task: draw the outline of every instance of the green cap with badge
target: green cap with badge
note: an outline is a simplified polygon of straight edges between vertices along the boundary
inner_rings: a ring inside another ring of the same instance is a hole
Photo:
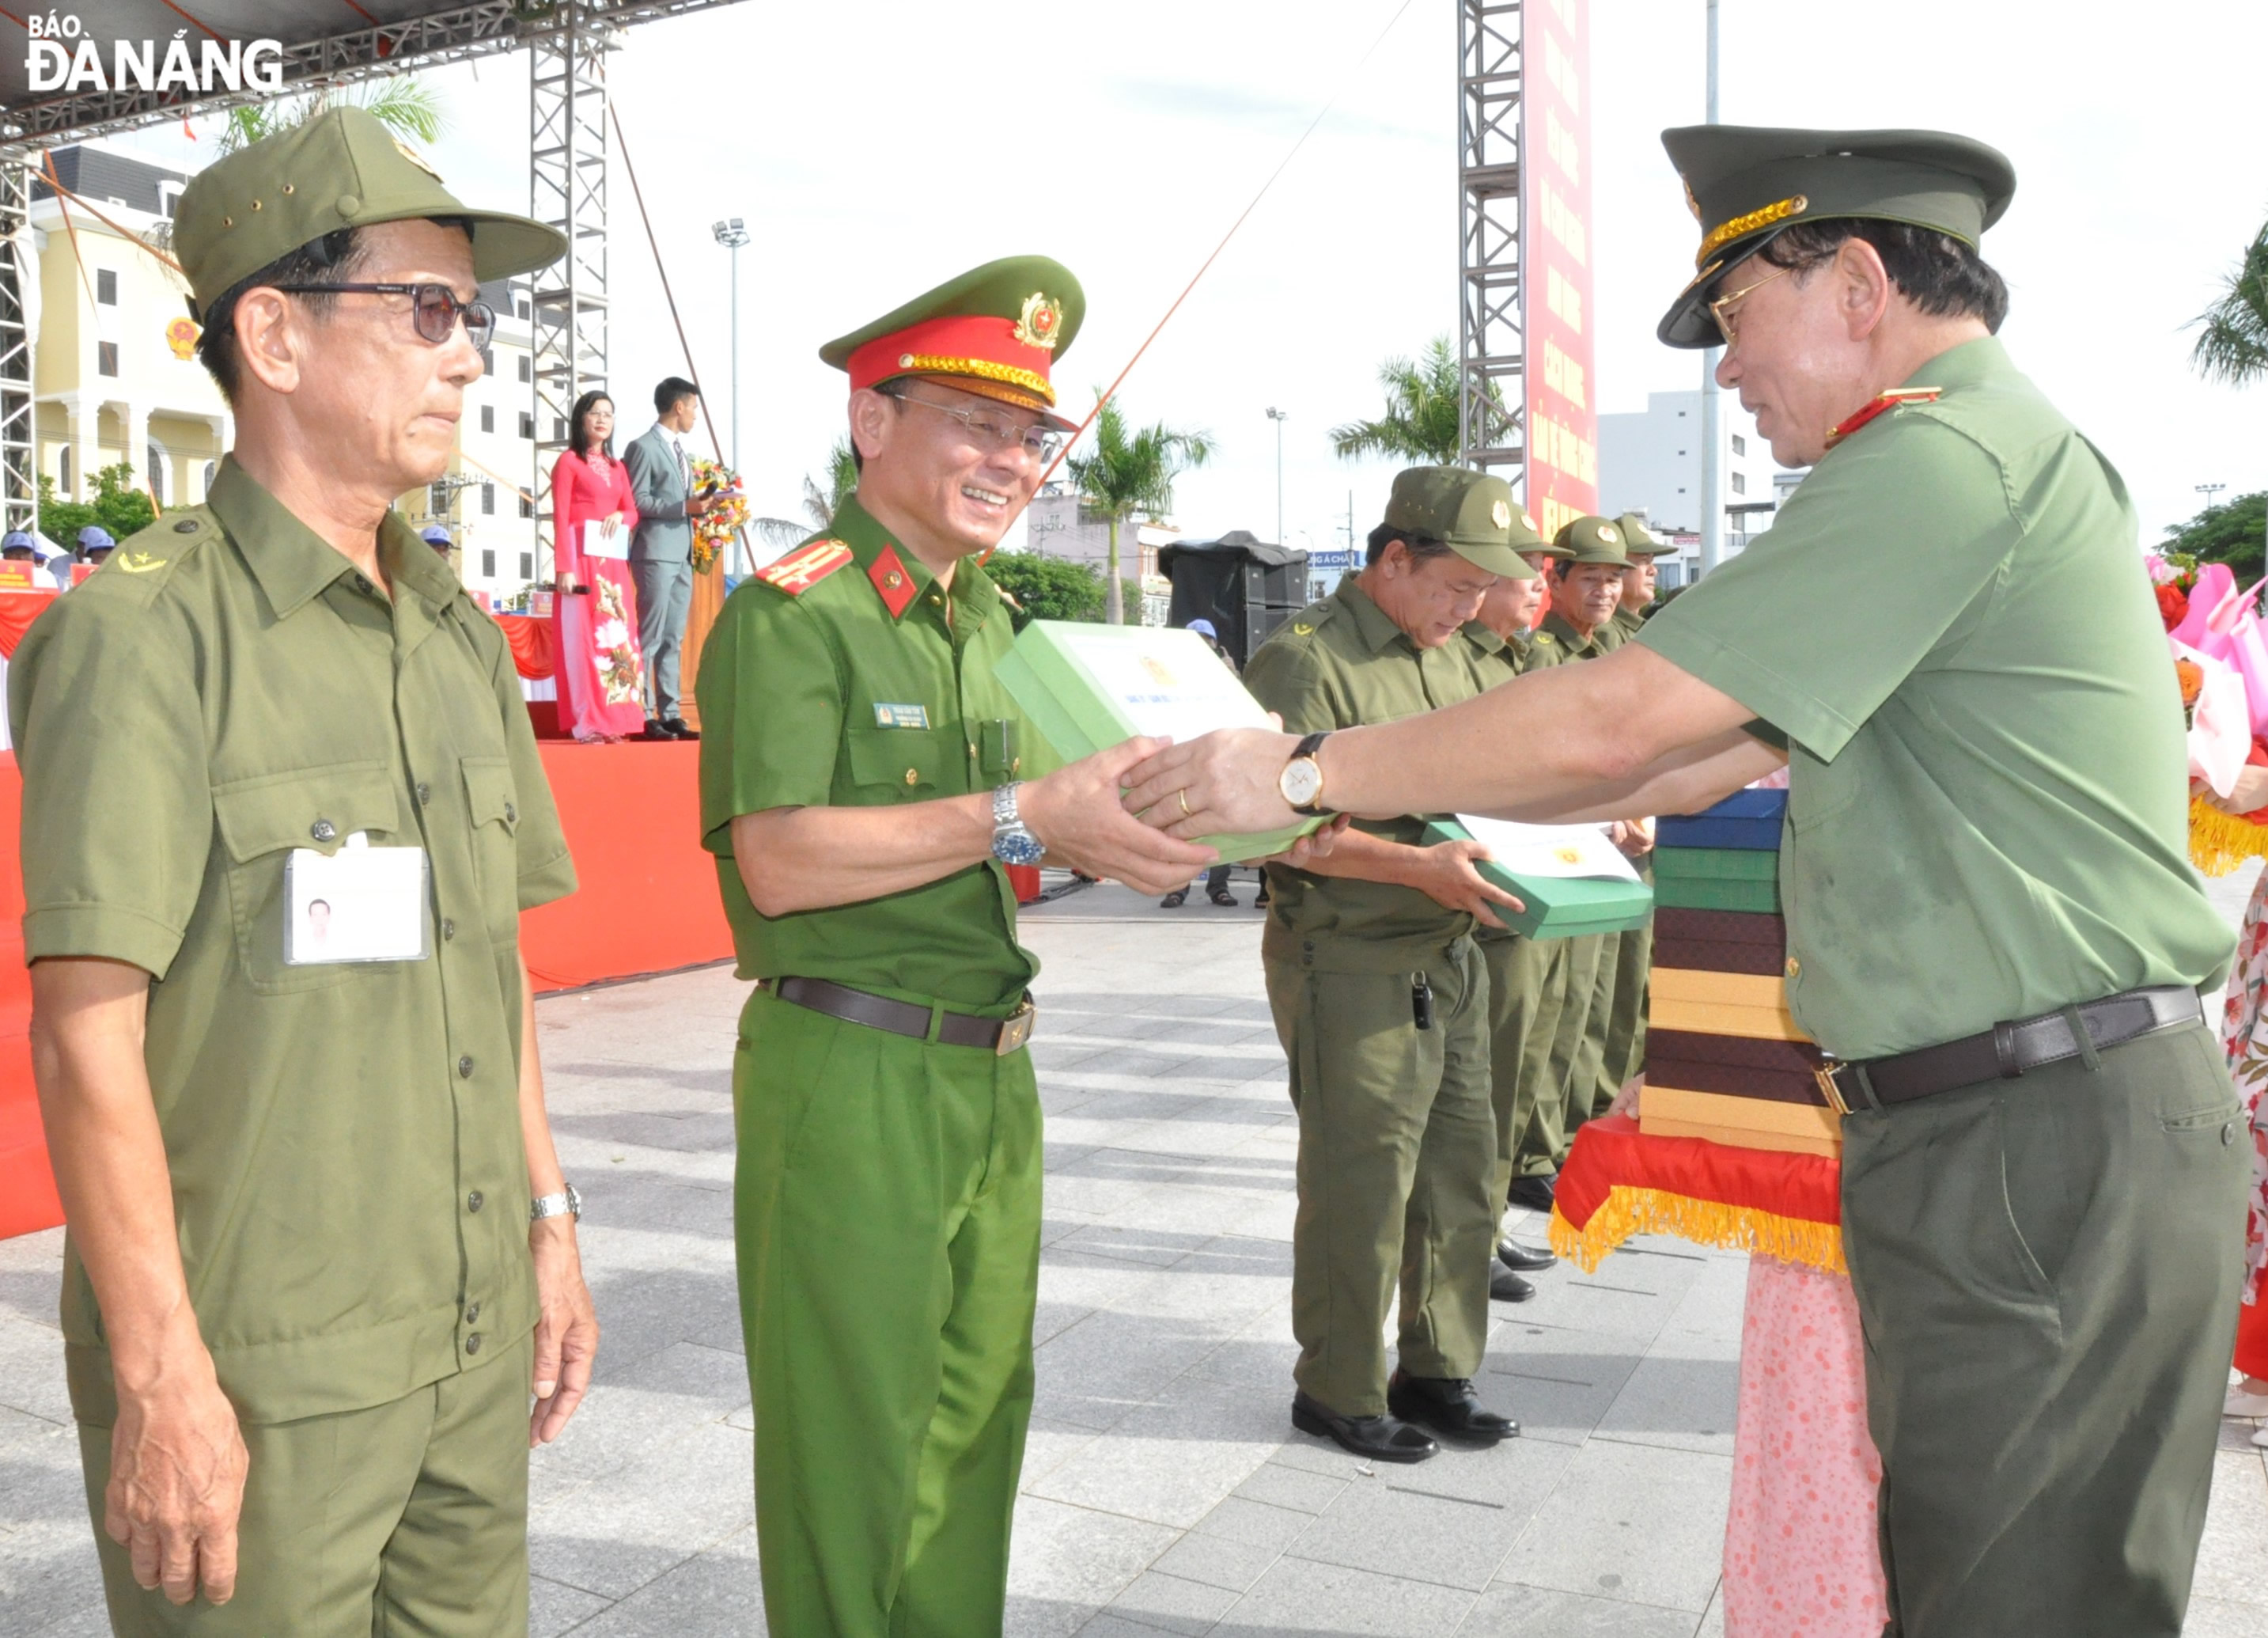
[[[1518,553],[1536,549],[1521,539],[1536,532],[1513,498],[1508,484],[1500,477],[1458,467],[1419,467],[1404,469],[1395,476],[1382,520],[1388,528],[1444,542],[1460,557],[1490,573],[1514,579],[1535,578],[1535,572]]]
[[[1624,569],[1635,566],[1624,553],[1624,537],[1617,524],[1598,516],[1586,515],[1571,520],[1559,530],[1553,543],[1561,550],[1558,554],[1568,565],[1607,564]]]
[[[1613,521],[1622,537],[1622,550],[1625,557],[1632,558],[1675,555],[1678,550],[1674,544],[1653,536],[1647,527],[1646,519],[1637,513],[1626,513]]]
[[[201,318],[222,295],[255,271],[335,231],[407,220],[453,218],[469,225],[475,277],[484,282],[547,267],[566,251],[566,239],[558,231],[520,215],[468,208],[452,195],[428,165],[367,112],[353,106],[328,109],[295,128],[251,144],[193,176],[176,203],[173,251],[192,288],[191,314]]]
[[[1671,347],[1695,349],[1720,344],[1722,337],[1706,304],[1718,276],[1795,223],[1852,218],[1893,221],[1940,232],[1974,246],[2006,210],[2016,186],[2013,165],[1999,150],[1965,136],[1931,130],[1830,130],[1707,125],[1665,129],[1661,142],[1684,183],[1687,203],[1704,230],[1693,277],[1657,327],[1659,339]]]

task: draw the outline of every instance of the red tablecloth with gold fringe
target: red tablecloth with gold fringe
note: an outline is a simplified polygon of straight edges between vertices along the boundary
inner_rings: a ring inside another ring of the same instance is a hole
[[[1554,1188],[1556,1203],[1548,1230],[1554,1251],[1588,1272],[1634,1234],[1664,1234],[1723,1249],[1757,1252],[1846,1275],[1839,1230],[1840,1162],[1822,1156],[1742,1148],[1699,1139],[1642,1135],[1634,1118],[1615,1114],[1581,1126]]]

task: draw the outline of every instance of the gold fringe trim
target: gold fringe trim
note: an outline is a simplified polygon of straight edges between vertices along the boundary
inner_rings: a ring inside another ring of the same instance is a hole
[[[2215,808],[2200,798],[2192,798],[2190,808],[2190,852],[2192,861],[2205,875],[2218,877],[2230,874],[2252,857],[2268,857],[2268,829]]]
[[[1722,1249],[1758,1252],[1847,1277],[1838,1225],[1822,1223],[1652,1188],[1616,1185],[1580,1232],[1555,1208],[1549,1221],[1549,1240],[1554,1251],[1589,1273],[1628,1238],[1641,1234],[1662,1234]]]
[[[1049,407],[1056,402],[1055,394],[1047,378],[1032,371],[988,359],[909,353],[899,357],[900,368],[921,373],[959,375],[1002,382],[1021,387],[1042,397]]]

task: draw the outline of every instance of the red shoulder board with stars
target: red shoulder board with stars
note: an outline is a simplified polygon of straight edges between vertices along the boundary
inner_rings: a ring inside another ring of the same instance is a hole
[[[917,588],[892,545],[886,544],[868,569],[867,576],[894,617],[899,617],[917,594]]]
[[[850,562],[854,554],[846,542],[832,538],[815,541],[792,551],[758,572],[755,578],[794,597]]]
[[[1826,446],[1830,449],[1877,417],[1905,403],[1933,402],[1941,396],[1942,389],[1935,387],[1894,388],[1882,394],[1865,407],[1833,428],[1826,438]]]

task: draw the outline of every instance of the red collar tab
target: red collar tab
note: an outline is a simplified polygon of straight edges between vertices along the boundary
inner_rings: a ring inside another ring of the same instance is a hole
[[[918,588],[892,545],[885,544],[867,571],[867,576],[895,619],[900,617],[918,594]]]
[[[1934,402],[1941,396],[1943,389],[1936,387],[1905,387],[1887,391],[1831,430],[1826,439],[1826,446],[1830,450],[1879,417],[1905,403]]]
[[[795,597],[853,560],[852,549],[843,541],[832,538],[813,542],[791,552],[758,572],[755,578],[790,595]]]

